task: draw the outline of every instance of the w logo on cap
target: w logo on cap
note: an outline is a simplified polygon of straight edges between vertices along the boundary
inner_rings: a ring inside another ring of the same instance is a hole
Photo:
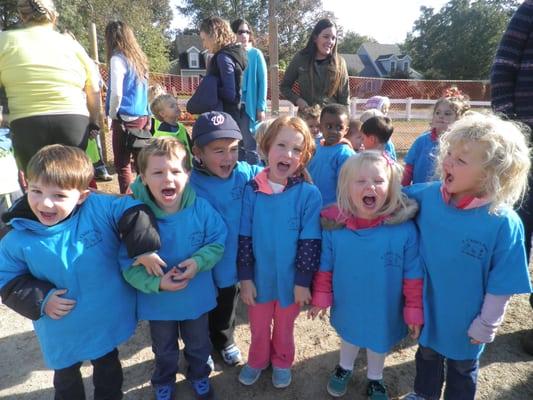
[[[222,124],[225,122],[225,118],[223,115],[219,114],[215,115],[211,118],[212,125],[217,126]]]

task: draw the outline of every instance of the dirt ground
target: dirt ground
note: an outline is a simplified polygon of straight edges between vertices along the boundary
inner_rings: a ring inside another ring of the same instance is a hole
[[[309,321],[303,310],[296,322],[295,332],[297,351],[293,372],[293,382],[288,389],[274,389],[271,383],[271,370],[265,371],[258,382],[250,388],[243,386],[236,381],[239,368],[225,367],[219,357],[215,357],[216,370],[211,376],[213,386],[219,400],[229,400],[234,398],[266,400],[277,399],[331,399],[325,390],[329,374],[338,361],[338,337],[327,320]],[[482,356],[477,398],[481,400],[522,400],[533,399],[533,357],[522,352],[519,339],[533,327],[533,312],[529,306],[526,295],[514,297],[508,309],[505,320],[494,343],[489,345]],[[33,332],[32,323],[0,303],[0,399],[27,400],[53,400],[52,373],[44,365],[37,340]],[[153,361],[147,324],[142,321],[133,337],[119,348],[124,370],[124,383],[125,399],[140,400],[153,398],[150,382]],[[415,372],[414,357],[417,343],[408,339],[398,345],[387,358],[384,379],[392,399],[399,399],[411,390]],[[365,398],[366,362],[364,352],[356,361],[354,377],[344,398],[357,400]],[[250,338],[245,307],[240,303],[237,318],[236,341],[246,358]],[[180,372],[178,378],[176,398],[186,400],[195,398],[189,385]],[[92,399],[91,366],[86,362],[82,368],[88,399]],[[110,184],[100,185],[102,190],[113,191],[116,186],[116,180]],[[185,367],[180,360],[180,371],[185,371]]]

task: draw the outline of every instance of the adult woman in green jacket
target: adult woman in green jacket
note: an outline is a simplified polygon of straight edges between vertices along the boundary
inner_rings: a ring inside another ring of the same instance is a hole
[[[348,75],[345,60],[337,54],[337,30],[335,25],[330,19],[321,19],[315,26],[308,40],[306,47],[296,54],[287,68],[280,88],[283,95],[294,104],[300,108],[317,104],[321,106],[332,103],[348,105],[349,92]],[[293,90],[293,85],[296,81],[299,85],[299,94]]]

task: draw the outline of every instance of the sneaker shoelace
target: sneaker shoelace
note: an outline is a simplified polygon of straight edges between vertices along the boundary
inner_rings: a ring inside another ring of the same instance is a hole
[[[169,397],[171,394],[171,388],[167,386],[159,386],[157,389],[157,395],[160,396]]]
[[[385,389],[384,385],[379,382],[375,381],[371,381],[369,387],[369,392],[371,393],[378,392],[382,393],[386,393],[386,389]]]
[[[342,380],[343,379],[350,373],[350,371],[346,370],[339,366],[338,366],[335,371],[335,377],[336,377]]]

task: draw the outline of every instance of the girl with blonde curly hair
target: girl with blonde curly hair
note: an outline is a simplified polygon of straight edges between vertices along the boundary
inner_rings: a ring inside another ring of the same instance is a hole
[[[530,150],[521,126],[492,115],[469,112],[441,136],[436,165],[440,181],[415,185],[408,188],[407,193],[419,202],[420,211],[416,218],[421,238],[420,254],[428,284],[424,291],[424,304],[425,316],[416,357],[417,373],[414,386],[415,393],[406,398],[413,400],[440,398],[443,383],[446,378],[445,399],[475,399],[479,360],[485,344],[493,341],[497,328],[502,322],[507,303],[513,294],[531,293],[531,286],[524,244],[524,227],[513,206],[522,199],[527,187],[527,179],[530,168]],[[443,366],[447,362],[446,374]]]

